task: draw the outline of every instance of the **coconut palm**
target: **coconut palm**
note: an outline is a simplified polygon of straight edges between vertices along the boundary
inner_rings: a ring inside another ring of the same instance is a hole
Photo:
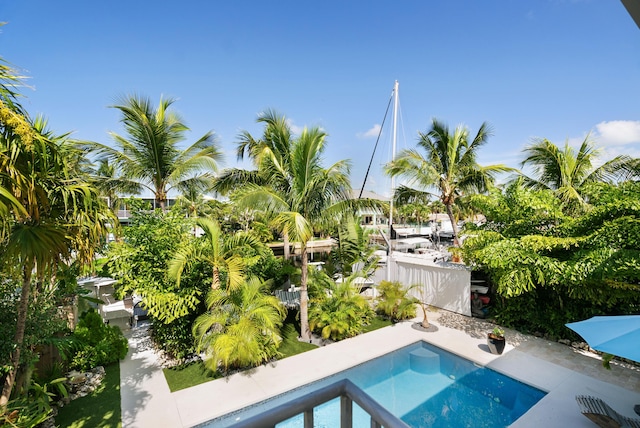
[[[496,173],[512,171],[513,169],[503,165],[480,166],[476,160],[479,149],[486,143],[491,133],[488,123],[483,123],[473,139],[469,141],[469,131],[467,127],[458,126],[452,134],[446,124],[433,118],[431,129],[425,133],[419,133],[418,148],[424,149],[424,155],[416,149],[407,149],[400,153],[393,161],[386,165],[385,170],[390,176],[398,176],[407,178],[411,187],[419,186],[418,190],[426,191],[435,195],[441,200],[444,205],[453,227],[454,245],[459,246],[457,225],[453,210],[454,205],[459,197],[467,192],[482,192],[493,186]]]
[[[237,149],[238,160],[243,160],[246,155],[252,162],[256,170],[249,171],[237,168],[225,170],[216,181],[213,188],[223,194],[227,194],[247,184],[270,187],[276,192],[284,194],[288,193],[291,186],[288,175],[282,172],[290,170],[291,155],[294,138],[286,118],[272,110],[268,110],[258,117],[257,122],[266,125],[261,139],[256,139],[247,131],[241,132]],[[284,257],[287,261],[290,257],[289,237],[286,230],[283,232],[284,248]]]
[[[247,134],[245,139],[240,145],[241,151],[247,151],[258,167],[257,177],[260,181],[246,183],[235,193],[234,200],[242,207],[250,207],[263,210],[274,215],[273,223],[288,238],[301,243],[301,285],[300,310],[301,336],[303,340],[309,340],[307,276],[308,257],[307,244],[313,235],[313,227],[321,225],[328,218],[334,218],[337,213],[353,207],[346,202],[350,199],[349,162],[341,160],[325,169],[322,165],[322,156],[326,146],[326,133],[317,128],[304,129],[298,138],[292,140],[286,118],[269,111],[260,119],[266,123],[264,140],[255,140]]]
[[[226,289],[236,289],[245,279],[243,274],[244,262],[242,257],[237,255],[237,251],[245,246],[254,246],[259,243],[253,235],[241,232],[230,235],[224,234],[217,222],[206,218],[199,218],[195,221],[205,234],[193,244],[180,250],[169,263],[169,276],[179,283],[183,271],[189,264],[198,261],[203,261],[212,265],[212,289],[217,289],[221,287],[220,268],[224,268],[227,273]]]
[[[208,204],[211,200],[206,199],[203,193],[204,189],[197,186],[197,183],[189,183],[186,187],[176,199],[174,207],[175,206],[189,217],[194,218],[209,216],[213,215],[213,208]]]
[[[183,151],[178,145],[186,139],[185,134],[189,129],[177,114],[169,111],[169,107],[173,104],[174,99],[161,99],[157,108],[153,108],[149,99],[134,95],[124,98],[120,104],[112,106],[120,111],[122,115],[121,121],[127,136],[122,136],[112,132],[111,134],[117,146],[116,148],[100,143],[91,143],[87,145],[100,156],[114,164],[124,179],[130,181],[133,186],[140,186],[153,192],[157,206],[165,210],[169,190],[174,189],[181,190],[191,183],[197,183],[206,189],[211,185],[212,173],[216,171],[221,154],[212,132],[208,132]]]
[[[286,310],[275,296],[266,294],[269,287],[269,282],[262,282],[256,278],[252,278],[233,288],[216,288],[209,291],[206,300],[208,311],[197,318],[193,327],[193,333],[196,338],[198,352],[206,352],[205,366],[214,371],[221,367],[226,371],[230,368],[236,368],[258,365],[276,356],[278,347],[282,340],[279,330],[286,315]]]
[[[563,150],[547,139],[536,139],[528,146],[524,150],[526,156],[521,165],[522,167],[529,166],[534,170],[532,176],[521,174],[525,186],[534,189],[549,189],[555,192],[556,196],[561,200],[568,213],[575,213],[584,209],[587,204],[582,194],[585,185],[597,182],[613,183],[618,179],[623,179],[632,174],[635,160],[625,155],[620,155],[604,163],[598,167],[593,167],[599,154],[592,141],[588,135],[583,141],[576,152],[566,141]]]

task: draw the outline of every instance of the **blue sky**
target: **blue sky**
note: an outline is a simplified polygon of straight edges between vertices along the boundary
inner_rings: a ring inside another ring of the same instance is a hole
[[[295,129],[320,125],[329,135],[326,164],[345,158],[352,160],[352,185],[359,188],[373,150],[376,126],[380,126],[395,79],[400,83],[399,149],[415,147],[418,131],[426,131],[434,117],[454,127],[464,123],[473,133],[486,120],[495,131],[479,157],[482,164],[504,163],[517,168],[524,148],[536,136],[558,143],[582,141],[589,132],[606,158],[621,153],[640,157],[640,31],[619,0],[516,0],[288,1],[94,1],[0,0],[0,20],[8,23],[0,29],[0,55],[29,76],[23,104],[32,115],[43,113],[57,133],[73,131],[74,138],[110,143],[109,131],[121,132],[117,111],[108,107],[124,94],[143,94],[157,103],[160,96],[177,98],[174,108],[190,127],[189,142],[214,129],[226,154],[225,167],[237,166],[234,148],[241,129],[260,136],[262,128],[254,122],[259,113],[270,107],[287,116]],[[389,180],[382,175],[381,165],[391,158],[389,121],[366,188],[388,195]]]

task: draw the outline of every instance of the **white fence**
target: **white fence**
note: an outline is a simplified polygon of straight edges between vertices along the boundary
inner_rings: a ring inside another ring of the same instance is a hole
[[[470,292],[471,272],[465,265],[446,262],[435,263],[431,260],[408,254],[394,252],[392,256],[387,259],[387,266],[390,270],[390,281],[398,281],[407,287],[417,284],[423,284],[411,290],[410,294],[430,305],[461,314],[471,316]],[[387,278],[386,267],[377,270],[373,278],[376,284]]]

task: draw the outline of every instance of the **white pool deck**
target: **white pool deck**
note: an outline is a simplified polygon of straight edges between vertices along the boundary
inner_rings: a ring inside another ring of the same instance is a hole
[[[411,328],[412,322],[405,322],[323,347],[242,373],[171,393],[167,385],[155,352],[149,348],[144,326],[129,332],[129,353],[121,363],[122,427],[191,427],[358,364],[420,340],[424,340],[449,351],[546,391],[547,395],[511,426],[516,428],[533,427],[596,427],[593,423],[581,414],[575,399],[575,395],[593,395],[604,400],[619,413],[629,417],[640,418],[633,411],[633,405],[640,403],[640,369],[634,366],[612,365],[612,370],[605,370],[597,357],[579,352],[565,345],[507,331],[506,336],[518,337],[517,341],[511,340],[501,356],[493,355],[488,351],[485,336],[476,332],[447,328],[438,324],[439,313],[430,313],[430,320],[439,330],[430,334]]]

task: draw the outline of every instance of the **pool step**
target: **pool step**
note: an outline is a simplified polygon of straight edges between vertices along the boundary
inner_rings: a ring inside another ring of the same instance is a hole
[[[425,374],[434,374],[440,372],[440,356],[437,354],[424,348],[420,348],[410,352],[410,368],[414,371]]]

